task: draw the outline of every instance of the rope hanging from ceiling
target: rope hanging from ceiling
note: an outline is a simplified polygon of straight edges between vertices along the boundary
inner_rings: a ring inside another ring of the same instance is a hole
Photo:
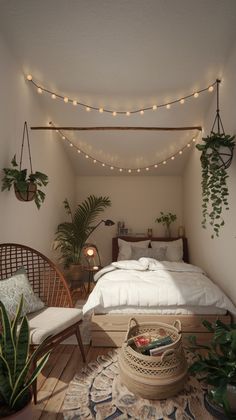
[[[34,80],[32,75],[30,74],[26,76],[26,80],[32,84],[36,88],[38,93],[41,94],[44,92],[50,95],[53,100],[57,98],[64,101],[65,105],[66,104],[70,103],[75,106],[79,106],[85,108],[88,112],[92,110],[97,111],[102,114],[103,113],[108,113],[114,116],[119,115],[124,115],[129,116],[132,114],[138,114],[143,115],[145,111],[156,111],[157,109],[165,107],[166,109],[170,109],[171,105],[179,103],[179,104],[183,105],[187,99],[194,98],[198,98],[200,94],[201,94],[207,91],[209,92],[213,92],[215,84],[217,83],[217,81],[202,89],[200,89],[191,93],[174,100],[167,102],[159,104],[153,104],[153,105],[141,108],[137,108],[132,110],[120,110],[120,111],[112,109],[100,107],[93,106],[90,104],[82,102],[78,99],[73,99],[63,95],[44,87],[38,83]]]

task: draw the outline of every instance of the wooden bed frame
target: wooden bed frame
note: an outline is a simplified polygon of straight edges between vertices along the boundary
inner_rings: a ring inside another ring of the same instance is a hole
[[[182,326],[182,334],[185,344],[189,343],[187,337],[190,335],[196,335],[198,342],[205,343],[211,338],[211,333],[208,333],[201,322],[205,319],[210,322],[214,322],[218,319],[225,323],[229,323],[233,321],[231,316],[228,312],[226,315],[168,315],[146,314],[92,314],[92,325],[91,329],[92,345],[94,347],[121,347],[126,335],[129,319],[134,316],[138,322],[161,322],[169,324],[173,324],[176,319],[180,319]],[[135,242],[149,239],[152,241],[172,241],[180,238],[160,238],[154,237],[150,238],[146,237],[138,237],[120,236],[120,238],[129,242]],[[112,238],[112,260],[116,262],[119,250],[118,245],[118,237]],[[183,260],[189,263],[188,247],[186,238],[183,238]]]

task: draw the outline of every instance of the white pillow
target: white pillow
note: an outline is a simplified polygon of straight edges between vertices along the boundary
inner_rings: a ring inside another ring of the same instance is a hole
[[[166,247],[154,248],[137,248],[132,246],[132,252],[131,259],[136,260],[143,257],[149,258],[153,258],[160,261],[164,261],[166,258]]]
[[[0,299],[4,305],[11,320],[13,317],[14,319],[22,294],[24,298],[22,311],[20,316],[23,316],[29,313],[37,311],[41,309],[45,306],[38,296],[35,295],[33,290],[31,286],[25,273],[21,272],[21,268],[16,274],[9,278],[0,281]]]
[[[119,238],[118,239],[118,243],[119,251],[117,261],[124,260],[129,260],[131,259],[132,251],[132,247],[144,248],[148,248],[150,242],[149,240],[133,242],[128,242]]]
[[[142,263],[138,261],[134,260],[123,260],[121,261],[113,262],[111,265],[115,267],[120,269],[131,270],[145,271],[147,269],[148,265],[148,261]]]
[[[162,247],[166,247],[166,257],[165,255],[166,261],[177,262],[179,262],[183,260],[183,242],[181,238],[180,239],[172,241],[165,241],[167,242],[161,241],[153,241],[152,240],[151,245],[153,249],[159,249]]]

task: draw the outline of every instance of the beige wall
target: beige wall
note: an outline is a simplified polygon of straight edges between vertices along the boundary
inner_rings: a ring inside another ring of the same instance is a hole
[[[165,176],[161,177],[149,176],[124,176],[92,177],[81,177],[77,178],[76,193],[76,203],[80,203],[91,194],[98,196],[109,196],[112,203],[112,207],[106,210],[102,217],[111,219],[115,222],[121,221],[125,222],[126,227],[132,229],[133,233],[146,233],[148,228],[153,228],[153,235],[163,236],[164,231],[163,227],[154,222],[156,218],[161,210],[165,212],[170,211],[177,215],[177,220],[172,229],[173,235],[176,235],[178,226],[182,224],[182,204],[183,200],[182,193],[182,181],[181,177],[173,176]],[[99,248],[103,264],[108,263],[111,258],[111,238],[116,235],[117,226],[109,227],[105,227],[102,224],[91,239],[91,241],[95,241]]]
[[[56,226],[64,217],[63,201],[65,196],[74,201],[75,187],[74,174],[71,169],[70,164],[61,144],[52,133],[30,132],[30,139],[33,169],[41,171],[47,174],[50,182],[45,190],[47,198],[39,211],[33,202],[27,203],[21,202],[16,199],[13,191],[0,192],[0,242],[16,242],[29,245],[48,255],[51,253],[50,248]],[[15,152],[19,161],[24,120],[30,124],[43,125],[48,121],[50,116],[40,109],[37,94],[34,94],[25,81],[23,74],[3,39],[0,38],[0,90],[1,94],[0,109],[0,125],[1,129],[0,136],[0,168],[8,167]],[[25,158],[23,167],[28,167],[28,162]]]
[[[201,189],[201,180],[200,153],[195,149],[192,153],[187,166],[184,177],[184,214],[187,236],[189,240],[191,261],[196,264],[202,266],[213,280],[221,286],[224,291],[229,295],[236,305],[236,289],[235,284],[236,262],[236,189],[236,158],[235,154],[231,166],[228,170],[229,204],[231,210],[223,212],[223,217],[225,221],[225,227],[221,230],[219,238],[211,239],[211,233],[210,229],[205,230],[201,228],[201,206],[202,202]],[[236,134],[235,102],[236,100],[236,47],[226,65],[223,75],[223,82],[220,88],[220,100],[221,116],[226,134]],[[207,116],[205,123],[205,135],[209,133],[212,126],[215,115],[216,108],[215,95],[214,96],[212,106]]]

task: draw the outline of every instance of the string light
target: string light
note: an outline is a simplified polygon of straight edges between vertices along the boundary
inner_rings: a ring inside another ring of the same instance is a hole
[[[104,112],[109,113],[115,116],[118,114],[129,116],[132,114],[139,114],[143,115],[144,111],[152,110],[154,111],[161,107],[165,107],[170,110],[171,105],[178,103],[184,104],[186,99],[194,98],[198,98],[199,94],[206,92],[204,91],[213,92],[216,81],[208,86],[204,88],[181,97],[167,103],[157,104],[151,105],[141,109],[140,108],[132,110],[133,111],[127,110],[122,110],[120,111],[112,109],[98,107],[87,104],[71,99],[56,92],[54,92],[42,86],[35,82],[32,75],[28,74],[26,77],[27,81],[31,82],[34,87],[37,88],[38,93],[46,92],[46,93],[50,94],[53,99],[58,98],[64,100],[65,104],[69,102],[74,105],[78,105],[85,108],[88,112],[92,110],[102,113]]]
[[[194,138],[180,149],[170,156],[158,162],[156,162],[148,166],[147,166],[140,168],[128,168],[111,165],[95,158],[76,146],[61,130],[56,130],[56,131],[60,137],[68,142],[69,142],[70,146],[77,150],[77,153],[82,155],[87,159],[93,161],[94,164],[97,163],[101,164],[102,167],[109,167],[111,171],[112,170],[118,170],[120,173],[125,171],[129,173],[129,174],[135,171],[139,173],[142,171],[147,171],[147,172],[152,169],[157,168],[162,164],[165,165],[170,161],[174,161],[177,156],[182,154],[184,150],[190,148],[191,144],[193,144],[196,142],[196,138]],[[55,126],[52,122],[48,123],[51,124],[55,127]]]
[[[51,97],[52,99],[56,99],[56,95],[54,94],[52,94]]]

